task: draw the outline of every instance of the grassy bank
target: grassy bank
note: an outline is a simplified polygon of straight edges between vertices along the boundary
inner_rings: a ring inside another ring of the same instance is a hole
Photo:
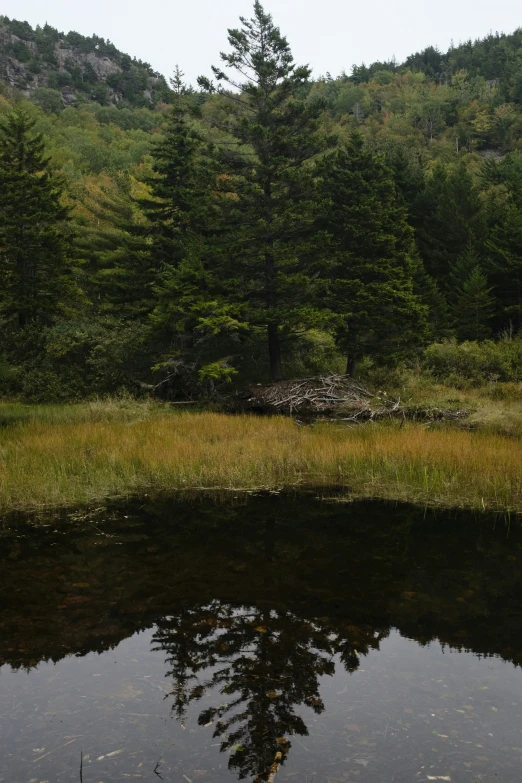
[[[79,504],[117,495],[167,489],[204,488],[248,489],[310,484],[345,487],[353,496],[397,499],[434,505],[522,511],[522,441],[489,432],[473,432],[449,428],[435,429],[412,423],[350,427],[327,424],[299,428],[291,419],[225,415],[214,413],[169,413],[159,406],[133,406],[104,417],[94,411],[63,409],[22,418],[0,429],[0,510]]]
[[[386,384],[383,378],[379,379],[382,385],[392,396],[401,398],[403,410],[408,411],[437,409],[442,410],[463,410],[468,412],[468,416],[452,426],[476,429],[485,432],[513,437],[522,438],[522,383],[518,382],[503,383],[497,382],[485,383],[476,387],[463,388],[440,382],[415,372],[402,372],[391,376]]]

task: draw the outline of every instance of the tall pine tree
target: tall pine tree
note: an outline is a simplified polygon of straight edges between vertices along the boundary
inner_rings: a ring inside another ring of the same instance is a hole
[[[43,136],[34,132],[35,123],[22,108],[16,108],[0,126],[0,275],[2,282],[0,293],[0,315],[4,323],[13,323],[21,328],[34,321],[50,323],[68,302],[75,289],[68,256],[69,246],[67,224],[68,212],[62,202],[63,186],[51,170],[44,153]]]
[[[488,194],[487,213],[490,230],[486,246],[485,270],[494,290],[496,301],[496,310],[495,325],[498,330],[522,331],[522,187],[521,180],[522,162],[518,156],[508,156],[500,162],[488,160],[482,171],[484,181],[493,187]]]
[[[271,378],[276,381],[283,377],[282,342],[295,332],[317,324],[322,316],[315,297],[316,280],[320,263],[320,243],[314,233],[314,220],[318,208],[314,169],[310,162],[325,147],[326,141],[320,131],[320,118],[324,108],[323,102],[301,100],[301,95],[311,73],[307,66],[296,67],[289,45],[260,3],[255,1],[253,19],[241,18],[242,28],[229,30],[230,53],[221,55],[224,66],[237,76],[218,68],[213,68],[215,79],[227,89],[219,88],[228,106],[227,121],[221,125],[228,137],[223,146],[223,156],[229,176],[221,180],[222,204],[230,231],[227,249],[221,271],[223,282],[228,281],[228,295],[244,304],[245,318],[251,330],[265,332]],[[213,83],[200,76],[199,83],[205,90],[214,90]]]
[[[411,343],[422,339],[425,328],[426,310],[414,292],[415,249],[405,207],[398,202],[390,168],[386,166],[382,155],[376,155],[367,147],[361,134],[354,132],[345,146],[326,158],[323,164],[323,187],[328,206],[322,222],[331,238],[331,306],[337,314],[337,342],[347,357],[347,373],[353,374],[358,359],[365,355],[387,358],[399,353]]]
[[[193,235],[202,233],[206,227],[212,183],[204,154],[204,141],[190,123],[189,107],[182,72],[177,68],[172,82],[174,87],[174,104],[170,112],[164,136],[156,145],[153,151],[153,168],[155,175],[149,182],[152,193],[152,200],[142,200],[142,206],[150,222],[151,257],[160,270],[169,267],[176,267],[183,258]]]

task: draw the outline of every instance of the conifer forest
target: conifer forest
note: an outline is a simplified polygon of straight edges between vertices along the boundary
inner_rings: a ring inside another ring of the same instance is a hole
[[[185,84],[181,63],[169,83],[146,63],[119,52],[111,42],[0,17],[0,397],[30,402],[64,402],[123,392],[169,400],[208,399],[249,384],[334,373],[363,377],[404,367],[480,380],[522,381],[522,30],[466,42],[443,53],[432,47],[397,61],[352,66],[350,72],[312,77],[309,66],[294,62],[290,43],[258,1],[251,15],[228,32],[228,48],[214,68],[194,85]]]

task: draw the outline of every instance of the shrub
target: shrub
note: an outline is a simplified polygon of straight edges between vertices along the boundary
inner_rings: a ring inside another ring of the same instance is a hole
[[[127,390],[138,391],[136,379],[148,377],[151,359],[145,330],[140,324],[119,322],[108,317],[94,322],[86,320],[59,322],[45,329],[33,324],[5,336],[4,354],[0,358],[0,395],[33,403],[62,402],[71,401],[102,394],[112,394]]]
[[[423,367],[431,372],[434,377],[458,387],[481,384],[494,381],[511,382],[522,381],[522,338],[504,339],[497,342],[489,340],[483,342],[467,341],[460,344],[453,340],[432,344],[425,350],[423,358]]]

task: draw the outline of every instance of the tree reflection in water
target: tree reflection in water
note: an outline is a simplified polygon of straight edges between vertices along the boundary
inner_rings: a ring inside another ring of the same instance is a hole
[[[318,714],[325,710],[319,689],[319,677],[334,674],[334,657],[338,655],[347,671],[352,672],[359,667],[359,656],[378,646],[382,636],[369,632],[364,640],[360,629],[340,627],[327,618],[304,619],[289,611],[282,611],[263,606],[237,606],[216,601],[206,605],[194,606],[180,614],[161,621],[155,634],[156,648],[167,653],[168,675],[175,682],[171,693],[175,716],[183,723],[188,705],[210,691],[219,694],[219,702],[201,711],[198,720],[200,726],[214,725],[214,738],[221,738],[221,752],[230,752],[229,769],[237,771],[239,779],[252,776],[257,783],[270,780],[285,761],[291,747],[291,735],[308,735],[307,726],[295,707],[309,706]]]
[[[334,663],[353,673],[362,657],[393,629],[424,646],[434,640],[449,647],[522,665],[522,527],[485,515],[432,512],[407,506],[373,503],[326,503],[304,494],[248,497],[229,505],[169,498],[117,503],[72,520],[47,520],[45,526],[22,520],[3,530],[0,542],[0,664],[33,672],[44,662],[107,652],[144,629],[155,628],[155,646],[167,659],[172,714],[181,721],[199,707],[199,722],[219,740],[233,774],[262,783],[269,781],[291,752],[292,767],[296,761],[296,737],[313,733],[313,712],[322,713],[321,676],[333,674]],[[45,745],[32,739],[29,705],[19,726],[19,748]],[[206,744],[202,728],[179,756],[176,765]],[[121,780],[123,757],[115,756],[115,780]],[[127,730],[127,715],[112,724],[115,732]],[[382,761],[382,779],[388,780],[388,755]],[[58,780],[55,774],[42,772],[38,779]],[[340,732],[346,704],[339,709]],[[93,731],[91,741],[94,747],[100,737]],[[11,772],[5,780],[22,780]],[[47,684],[51,695],[57,685]],[[517,726],[516,709],[511,725]]]

